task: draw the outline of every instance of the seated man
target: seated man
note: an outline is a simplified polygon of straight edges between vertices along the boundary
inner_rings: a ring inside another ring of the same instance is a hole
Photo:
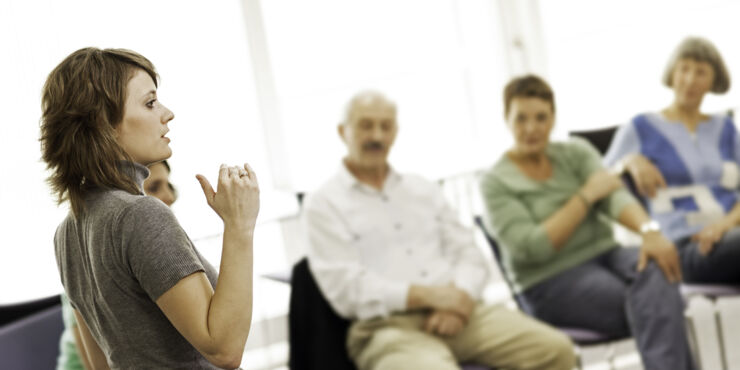
[[[379,93],[365,92],[357,95],[349,103],[345,120],[338,127],[339,134],[349,150],[337,174],[307,199],[304,211],[304,222],[309,240],[308,256],[312,272],[323,294],[338,314],[353,321],[348,333],[347,346],[349,355],[360,369],[458,369],[458,363],[473,363],[508,369],[573,369],[575,361],[571,341],[558,331],[519,313],[500,306],[485,305],[478,302],[488,276],[488,269],[474,243],[472,232],[461,225],[452,209],[447,205],[438,186],[419,177],[395,173],[386,160],[397,133],[396,106]]]

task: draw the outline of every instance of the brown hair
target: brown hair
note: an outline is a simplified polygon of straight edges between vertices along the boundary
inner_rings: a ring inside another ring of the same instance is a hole
[[[85,210],[83,199],[86,192],[96,187],[121,189],[133,194],[141,194],[139,187],[126,173],[134,169],[121,166],[121,160],[132,162],[130,157],[117,142],[115,128],[123,119],[127,84],[138,69],[145,71],[157,85],[157,75],[153,64],[139,53],[123,49],[101,49],[89,47],[75,51],[61,62],[48,76],[42,91],[41,144],[42,157],[51,173],[47,180],[60,205],[69,199],[74,216],[78,216]]]
[[[527,75],[512,79],[505,87],[503,95],[504,101],[504,116],[508,117],[511,103],[514,98],[521,97],[530,97],[539,98],[550,103],[552,108],[552,112],[555,113],[555,107],[554,94],[550,86],[544,80],[537,76],[533,75]]]
[[[730,87],[730,75],[720,54],[716,47],[707,39],[696,37],[686,37],[677,47],[670,58],[664,71],[662,81],[668,87],[672,87],[672,78],[675,67],[678,61],[684,59],[692,59],[699,62],[705,62],[711,65],[714,71],[714,80],[710,91],[716,93],[724,93],[728,91]]]

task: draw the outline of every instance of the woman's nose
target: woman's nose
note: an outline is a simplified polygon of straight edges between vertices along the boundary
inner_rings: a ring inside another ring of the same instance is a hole
[[[174,119],[175,116],[173,112],[167,108],[165,107],[164,106],[165,111],[162,117],[162,123],[165,124],[169,122]]]

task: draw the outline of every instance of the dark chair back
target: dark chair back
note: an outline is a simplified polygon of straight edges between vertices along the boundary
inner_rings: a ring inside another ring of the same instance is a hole
[[[570,136],[580,137],[586,140],[598,150],[603,157],[608,150],[615,134],[619,126],[616,125],[600,129],[579,131],[571,131]],[[622,179],[628,191],[647,209],[647,200],[640,196],[634,181],[630,175],[624,172]]]
[[[59,352],[59,343],[64,327],[61,304],[57,304],[51,307],[41,310],[23,318],[19,319],[0,328],[0,368],[16,370],[55,369]]]
[[[474,216],[474,221],[478,228],[480,229],[488,243],[494,255],[497,265],[498,266],[502,276],[519,308],[524,312],[531,315],[532,311],[526,301],[518,294],[514,294],[513,283],[509,278],[507,271],[503,263],[501,250],[499,244],[495,239],[488,231],[481,216]]]
[[[304,258],[293,266],[291,278],[291,287],[289,317],[289,367],[293,370],[356,370],[355,366],[349,357],[346,350],[346,336],[351,322],[337,315],[321,292],[309,268],[308,260]]]
[[[602,156],[606,154],[616,132],[619,126],[617,125],[607,127],[593,130],[573,131],[570,132],[570,136],[575,136],[580,137],[588,141],[599,151]]]
[[[53,296],[37,299],[30,301],[16,303],[10,304],[0,305],[0,327],[12,322],[31,315],[35,313],[54,306],[61,303],[61,299],[59,294]]]

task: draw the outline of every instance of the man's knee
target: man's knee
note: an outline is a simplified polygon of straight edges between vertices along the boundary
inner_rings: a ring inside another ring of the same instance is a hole
[[[570,370],[575,367],[576,361],[575,349],[571,340],[566,334],[556,330],[545,335],[541,335],[536,347],[539,348],[537,355],[541,356],[542,361],[541,366],[537,366],[538,369],[557,369]]]
[[[366,348],[375,352],[387,353],[392,351],[409,340],[408,335],[405,331],[394,327],[389,327],[376,330]]]
[[[370,343],[362,354],[358,364],[360,368],[376,370],[399,370],[413,368],[420,369],[453,370],[458,368],[454,358],[448,348],[440,341],[429,338],[424,338],[423,334],[410,332],[406,330],[395,328],[384,328],[375,332]]]
[[[446,357],[441,359],[436,352],[431,352],[423,354],[400,352],[385,354],[385,355],[378,359],[371,370],[403,370],[414,369],[437,370],[455,370],[459,369],[453,358]]]

